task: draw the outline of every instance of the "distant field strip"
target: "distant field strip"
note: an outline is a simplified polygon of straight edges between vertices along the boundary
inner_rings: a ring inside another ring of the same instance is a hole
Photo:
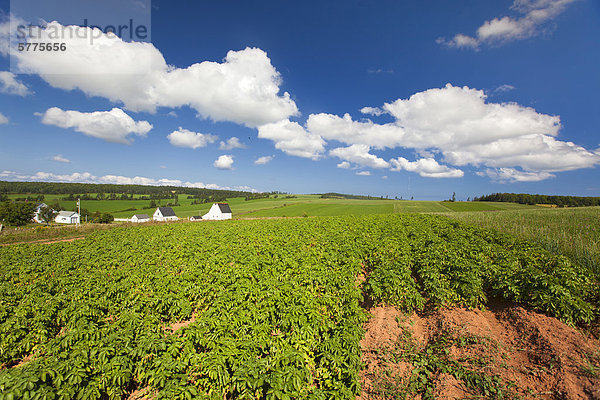
[[[535,206],[524,206],[516,204],[503,204],[499,205],[480,202],[451,202],[417,201],[375,200],[316,199],[311,199],[300,203],[281,205],[271,208],[246,212],[243,216],[300,216],[304,215],[311,216],[331,216],[356,215],[407,213],[441,213],[475,211],[501,211],[509,209],[535,209]]]
[[[245,215],[246,216],[300,216],[304,215],[311,216],[332,216],[355,215],[380,214],[390,214],[394,212],[394,206],[392,203],[386,204],[386,202],[380,201],[381,204],[336,204],[335,202],[327,203],[303,203],[252,212]],[[358,202],[367,202],[360,200],[355,200]]]

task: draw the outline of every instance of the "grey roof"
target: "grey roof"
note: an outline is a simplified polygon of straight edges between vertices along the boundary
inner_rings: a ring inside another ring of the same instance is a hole
[[[232,213],[232,212],[228,203],[217,203],[222,213]]]
[[[77,215],[77,213],[73,211],[60,211],[57,216],[66,217],[72,217],[73,215]]]
[[[163,217],[176,216],[176,215],[172,208],[170,207],[158,207]]]
[[[193,216],[189,218],[192,219],[198,219],[198,220],[203,218],[201,217],[203,216]]]
[[[133,216],[137,218],[140,219],[149,219],[149,218],[148,214],[137,214]]]

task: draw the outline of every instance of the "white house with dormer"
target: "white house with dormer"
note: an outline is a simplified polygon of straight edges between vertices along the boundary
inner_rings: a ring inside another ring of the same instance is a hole
[[[40,214],[42,208],[47,207],[47,204],[43,203],[37,203],[34,211],[34,215],[33,220],[38,223],[42,223],[46,222],[41,218]]]
[[[156,221],[176,221],[179,219],[171,207],[158,207],[154,213],[153,216],[153,220]]]
[[[226,203],[214,203],[208,212],[208,213],[202,216],[202,220],[221,220],[232,219],[232,212],[229,205]]]

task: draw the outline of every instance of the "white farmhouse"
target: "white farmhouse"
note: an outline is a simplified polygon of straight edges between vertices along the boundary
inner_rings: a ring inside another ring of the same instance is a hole
[[[70,224],[79,224],[80,222],[80,215],[77,213],[73,211],[60,211],[56,217],[55,218],[55,222],[59,223]]]
[[[224,220],[232,218],[232,212],[229,205],[226,203],[214,203],[208,212],[208,213],[202,216],[202,219],[207,220]]]
[[[153,216],[153,220],[156,221],[176,221],[179,219],[176,215],[171,207],[158,207],[154,213]]]
[[[149,218],[148,214],[136,214],[131,218],[131,222],[136,223],[140,223],[149,222],[150,220],[150,216]]]
[[[33,220],[38,223],[41,223],[46,222],[41,219],[40,213],[42,208],[46,207],[48,206],[44,203],[37,203],[34,211],[34,215]]]

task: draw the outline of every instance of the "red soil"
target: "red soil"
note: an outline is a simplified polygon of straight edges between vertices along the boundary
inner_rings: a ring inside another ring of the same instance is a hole
[[[421,348],[445,334],[451,333],[486,338],[473,345],[461,347],[453,345],[448,349],[449,357],[458,360],[492,357],[494,361],[479,367],[481,372],[490,376],[499,376],[504,382],[511,381],[515,383],[514,392],[524,398],[559,399],[600,399],[600,344],[597,339],[589,337],[553,318],[516,306],[486,310],[467,310],[458,308],[438,311],[422,316],[416,315],[404,316],[393,307],[377,307],[370,310],[372,318],[365,324],[366,334],[362,341],[364,369],[361,374],[363,392],[359,399],[385,399],[394,389],[381,390],[381,377],[389,376],[406,382],[414,367],[406,361],[399,361],[383,356],[405,338],[400,335],[405,329],[409,332]],[[450,374],[440,374],[432,378],[435,383],[434,395],[439,399],[458,399],[472,396],[477,394]]]
[[[8,243],[0,244],[0,246],[6,246],[22,244],[48,244],[62,242],[71,242],[76,240],[80,240],[85,238],[83,235],[82,237],[78,237],[62,239],[58,239],[52,240],[46,239],[31,241]]]

